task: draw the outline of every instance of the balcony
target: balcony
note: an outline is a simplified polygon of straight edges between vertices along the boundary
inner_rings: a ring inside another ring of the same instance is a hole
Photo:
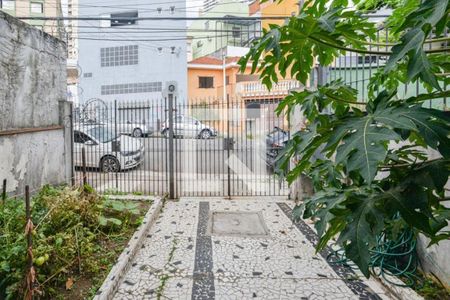
[[[273,85],[271,90],[269,91],[266,86],[259,81],[254,81],[240,82],[236,84],[236,93],[245,98],[258,98],[267,97],[280,98],[284,97],[288,95],[289,91],[302,88],[302,86],[299,81],[293,80],[282,80]]]

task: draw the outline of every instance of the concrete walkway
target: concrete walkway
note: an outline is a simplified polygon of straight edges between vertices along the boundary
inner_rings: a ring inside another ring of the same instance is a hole
[[[147,234],[146,241],[138,253],[132,266],[125,276],[113,299],[390,299],[376,282],[363,280],[352,271],[339,265],[329,264],[325,258],[329,249],[317,255],[313,246],[317,241],[317,237],[312,229],[305,223],[293,224],[290,220],[293,203],[279,199],[251,199],[227,200],[216,198],[199,198],[195,199],[183,199],[177,202],[167,202],[156,223]]]

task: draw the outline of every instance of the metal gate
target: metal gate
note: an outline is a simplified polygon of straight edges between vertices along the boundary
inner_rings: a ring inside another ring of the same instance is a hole
[[[225,99],[214,98],[182,100],[170,95],[166,99],[105,102],[99,99],[93,99],[74,110],[74,163],[79,182],[84,179],[101,193],[166,194],[173,198],[184,196],[263,196],[288,195],[288,187],[285,181],[274,172],[274,166],[278,155],[290,137],[288,122],[286,118],[275,114],[274,110],[278,103],[278,98],[269,99],[261,98],[250,101],[238,97]]]

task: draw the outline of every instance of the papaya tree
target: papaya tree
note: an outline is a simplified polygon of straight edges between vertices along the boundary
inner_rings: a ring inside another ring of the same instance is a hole
[[[340,56],[349,53],[382,57],[387,57],[386,62],[375,71],[367,84],[369,99],[363,102],[359,100],[357,91],[339,79],[320,86],[293,92],[280,102],[276,111],[292,113],[299,107],[307,120],[305,129],[293,134],[279,161],[280,169],[284,170],[290,161],[297,161],[285,175],[290,184],[303,174],[312,180],[315,192],[313,196],[306,199],[294,209],[294,217],[315,218],[315,226],[320,237],[318,251],[334,238],[345,251],[346,256],[354,262],[365,275],[369,277],[370,251],[377,244],[377,237],[383,234],[394,235],[397,228],[407,228],[430,238],[432,244],[450,238],[450,232],[444,229],[450,217],[450,210],[443,205],[445,199],[445,185],[450,175],[450,118],[448,112],[424,106],[424,102],[439,100],[450,95],[446,87],[449,81],[450,61],[447,32],[450,8],[448,0],[406,0],[394,1],[392,15],[381,25],[391,33],[389,39],[381,44],[375,42],[379,24],[372,23],[364,13],[364,7],[375,9],[382,7],[383,1],[353,1],[354,7],[344,0],[307,0],[296,15],[291,17],[282,25],[271,25],[252,46],[248,54],[240,59],[242,71],[251,63],[253,73],[258,73],[262,81],[269,89],[282,77],[294,78],[306,86],[315,65],[330,66]],[[396,90],[405,84],[421,84],[426,92],[412,97],[400,97]]]

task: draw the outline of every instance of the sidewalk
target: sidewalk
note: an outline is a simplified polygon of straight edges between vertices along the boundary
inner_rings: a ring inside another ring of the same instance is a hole
[[[189,198],[174,202],[167,202],[157,221],[148,234],[146,241],[138,253],[132,266],[125,276],[116,294],[114,299],[390,299],[376,282],[360,278],[352,271],[337,265],[330,265],[324,257],[326,253],[316,254],[313,245],[317,237],[306,223],[294,224],[289,219],[293,203],[277,199],[265,200],[227,200],[216,198]],[[244,212],[244,214],[226,214],[231,212]],[[214,221],[213,226],[209,222],[211,215]]]

